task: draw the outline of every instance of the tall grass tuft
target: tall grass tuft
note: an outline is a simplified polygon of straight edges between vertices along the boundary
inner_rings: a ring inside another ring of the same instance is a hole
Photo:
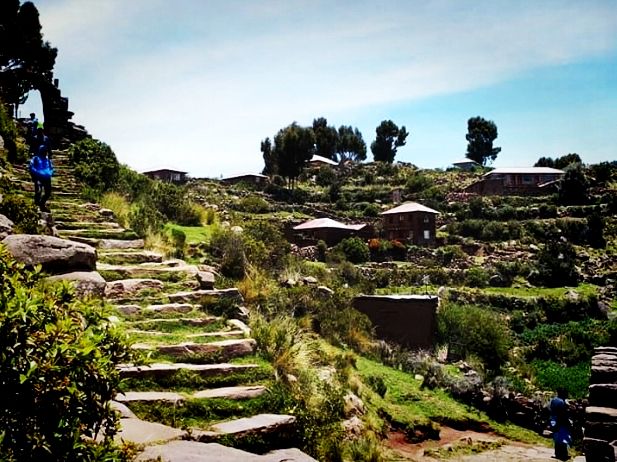
[[[100,199],[100,205],[104,208],[112,210],[117,221],[122,227],[128,227],[128,218],[130,210],[130,205],[124,196],[115,192],[106,192]]]

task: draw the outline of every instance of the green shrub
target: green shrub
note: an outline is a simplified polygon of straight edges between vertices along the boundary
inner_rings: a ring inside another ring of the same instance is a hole
[[[374,391],[381,397],[383,398],[387,392],[387,386],[382,376],[376,375],[371,375],[367,377],[367,383],[370,388]]]
[[[184,258],[185,249],[186,243],[186,236],[185,232],[180,229],[176,228],[171,228],[171,236],[172,244],[174,247],[174,258]]]
[[[317,257],[319,261],[325,262],[328,249],[327,245],[324,240],[319,240],[317,243]]]
[[[76,177],[86,185],[102,193],[111,189],[116,185],[119,176],[120,166],[114,153],[108,145],[100,141],[90,138],[86,138],[70,146],[68,154],[70,161],[74,167],[74,173]]]
[[[246,274],[248,262],[245,252],[245,243],[241,235],[228,229],[219,229],[212,234],[209,245],[210,251],[214,256],[220,259],[220,270],[223,275],[230,278],[239,279],[243,278]]]
[[[582,362],[573,366],[565,367],[560,364],[553,361],[546,361],[536,360],[531,363],[538,386],[545,390],[557,390],[561,388],[567,390],[568,394],[571,398],[582,398],[586,397],[588,393],[590,370],[590,366],[588,362]]]
[[[250,213],[261,214],[270,212],[270,206],[266,200],[258,196],[248,196],[242,198],[235,203],[235,208],[240,211]]]
[[[415,173],[406,181],[406,188],[407,192],[412,193],[418,193],[428,189],[433,186],[433,180],[429,177],[420,173]]]
[[[39,212],[33,201],[14,194],[5,194],[0,203],[0,213],[6,216],[16,225],[16,232],[28,234],[37,234],[39,231]]]
[[[531,282],[549,287],[572,286],[577,286],[579,276],[576,267],[576,251],[572,245],[566,241],[557,238],[548,241],[542,249],[538,252],[537,259],[537,273],[531,278]]]
[[[326,187],[331,185],[337,181],[337,176],[336,172],[332,167],[328,166],[322,166],[318,171],[316,175],[315,174],[315,179],[316,183],[320,186]]]
[[[247,256],[250,262],[261,266],[268,269],[279,268],[282,266],[284,259],[290,252],[290,244],[285,238],[279,226],[269,221],[263,220],[249,222],[245,225],[244,230],[245,242],[251,244],[255,252],[248,251]],[[257,256],[256,247],[259,243],[261,246],[261,254]]]
[[[472,305],[459,305],[448,303],[441,307],[438,313],[438,338],[440,343],[448,346],[450,355],[462,357],[470,355],[475,355],[483,361],[487,369],[496,373],[507,361],[511,344],[511,332],[503,316],[491,310]]]
[[[367,217],[377,217],[381,211],[381,208],[376,204],[367,204],[363,211],[363,215]]]
[[[128,226],[128,218],[130,211],[130,206],[126,198],[122,195],[116,192],[107,192],[101,197],[99,202],[102,207],[112,210],[117,221],[121,226],[126,227]]]
[[[343,240],[336,246],[345,256],[347,260],[353,263],[362,263],[368,261],[370,257],[370,254],[368,246],[363,240],[357,237],[352,237]]]
[[[116,430],[117,416],[108,403],[116,394],[120,382],[116,364],[130,360],[129,351],[119,335],[107,320],[108,313],[94,302],[83,303],[75,299],[68,285],[42,286],[38,283],[38,274],[25,271],[22,265],[15,263],[4,249],[0,249],[0,372],[0,429],[0,452],[4,461],[64,461],[121,460],[118,452],[113,455],[112,440]],[[102,443],[98,444],[91,441],[97,434]]]
[[[466,271],[465,280],[466,286],[473,287],[482,288],[488,286],[489,277],[488,273],[483,268],[479,267],[473,267]]]
[[[162,214],[151,205],[148,203],[141,203],[133,208],[129,213],[128,218],[131,228],[142,238],[149,234],[158,232],[162,227],[164,223],[164,218]]]

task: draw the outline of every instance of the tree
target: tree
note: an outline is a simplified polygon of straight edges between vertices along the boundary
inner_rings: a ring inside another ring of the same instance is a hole
[[[376,138],[371,145],[371,149],[375,161],[381,161],[389,163],[393,162],[398,148],[406,144],[406,139],[409,134],[404,125],[400,128],[390,120],[384,120],[376,129]]]
[[[554,236],[547,240],[545,246],[537,253],[537,275],[534,282],[549,287],[577,286],[579,276],[576,267],[576,251],[574,247],[562,237]]]
[[[559,202],[564,205],[576,205],[585,204],[588,200],[588,195],[589,181],[583,169],[582,164],[578,163],[569,165],[565,170],[565,173],[558,186],[558,194]]]
[[[48,43],[43,41],[38,11],[32,2],[26,2],[20,6],[18,0],[1,0],[0,5],[0,97],[10,104],[17,105],[25,101],[27,94],[32,88],[36,88],[41,80],[50,80],[58,51]]]
[[[314,119],[312,128],[314,133],[316,150],[315,154],[329,159],[336,160],[337,147],[338,141],[338,134],[335,127],[327,125],[327,119],[321,116],[320,118]]]
[[[554,167],[558,169],[563,169],[567,168],[570,164],[577,164],[583,163],[579,155],[575,153],[569,153],[569,154],[559,157],[555,159]]]
[[[542,157],[538,159],[538,160],[534,165],[534,167],[545,167],[554,168],[555,166],[555,160],[550,157]]]
[[[280,130],[274,138],[273,154],[278,166],[278,173],[287,179],[292,189],[295,185],[295,181],[315,153],[315,137],[312,129],[300,126],[295,122],[287,127]]]
[[[264,162],[264,168],[262,172],[265,175],[273,175],[278,174],[278,166],[274,154],[272,150],[272,144],[269,138],[267,138],[261,142],[261,151],[263,156]]]
[[[475,161],[484,166],[489,162],[494,161],[501,150],[501,147],[493,147],[493,142],[498,136],[497,127],[493,121],[490,121],[478,116],[468,119],[468,132],[466,136],[468,143],[466,157]]]
[[[603,217],[599,211],[595,211],[587,218],[588,236],[588,241],[590,246],[594,248],[606,248],[606,240],[604,236],[604,229],[605,225]]]
[[[361,132],[356,128],[354,129],[350,126],[341,125],[338,130],[338,144],[336,148],[336,152],[341,162],[346,160],[361,161],[366,160],[366,144],[363,139]]]

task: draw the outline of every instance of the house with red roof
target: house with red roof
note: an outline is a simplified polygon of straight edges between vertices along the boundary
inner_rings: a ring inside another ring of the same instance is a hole
[[[382,225],[385,238],[415,245],[434,245],[436,236],[436,227],[435,220],[439,212],[416,202],[408,202],[381,213],[382,218]]]

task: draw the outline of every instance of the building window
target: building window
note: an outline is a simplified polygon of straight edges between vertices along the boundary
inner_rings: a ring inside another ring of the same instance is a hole
[[[411,241],[413,241],[414,237],[414,231],[412,230],[409,231],[408,239]]]
[[[522,179],[522,183],[526,185],[533,184],[533,177],[530,175],[523,175]]]
[[[399,214],[399,220],[400,222],[405,221],[405,216],[401,214],[400,216]]]
[[[424,230],[424,239],[426,240],[430,240],[430,230]]]
[[[428,215],[424,215],[424,217],[423,222],[425,223],[429,223],[429,217]]]

